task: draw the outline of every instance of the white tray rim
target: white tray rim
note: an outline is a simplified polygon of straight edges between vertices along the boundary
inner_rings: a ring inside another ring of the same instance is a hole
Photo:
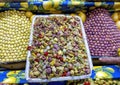
[[[60,77],[56,77],[49,79],[45,79],[35,78],[31,78],[29,77],[29,73],[30,67],[29,69],[30,65],[29,58],[31,54],[30,50],[29,52],[28,50],[27,55],[26,66],[25,73],[25,77],[28,82],[48,82],[59,81],[72,80],[85,79],[90,77],[92,73],[92,70],[93,66],[91,57],[90,52],[87,41],[87,39],[83,24],[81,18],[78,16],[74,16],[77,17],[80,19],[80,24],[83,36],[83,41],[84,39],[85,46],[87,50],[88,61],[90,68],[90,73],[86,75],[78,76],[74,76]],[[29,42],[29,46],[33,45],[32,44],[33,36],[33,31],[34,29],[33,28],[35,19],[39,17],[43,17],[56,16],[62,16],[73,17],[69,15],[57,14],[52,14],[50,15],[35,15],[33,18],[31,28],[30,38]]]

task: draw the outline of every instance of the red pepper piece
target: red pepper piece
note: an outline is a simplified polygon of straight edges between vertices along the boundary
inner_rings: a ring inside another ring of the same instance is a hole
[[[35,59],[36,62],[39,62],[39,59]]]
[[[74,22],[74,26],[78,25],[77,24],[75,20]]]
[[[63,72],[62,76],[66,76],[67,73],[65,72]]]
[[[58,58],[61,60],[59,61],[63,61],[63,57]]]
[[[28,46],[27,49],[28,50],[32,50],[34,48],[32,46]]]
[[[48,52],[46,52],[45,51],[44,56],[48,56]]]
[[[41,34],[40,33],[38,37],[40,38],[43,38],[43,35]]]
[[[64,31],[68,30],[66,29],[68,28],[64,28]]]
[[[58,59],[61,57],[58,55],[55,57]]]
[[[58,59],[59,59],[60,56],[57,54],[55,54],[54,57]]]
[[[90,83],[91,82],[88,81],[84,82],[84,85],[90,85]]]
[[[35,52],[35,54],[36,56],[38,52]]]
[[[63,20],[64,21],[68,20],[67,19],[66,16]]]

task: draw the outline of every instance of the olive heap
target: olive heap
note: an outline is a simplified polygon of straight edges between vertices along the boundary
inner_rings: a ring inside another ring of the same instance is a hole
[[[85,79],[87,80],[82,80],[72,81],[68,81],[66,85],[120,85],[120,80],[118,79],[119,80],[106,79],[94,79],[96,80],[89,79]]]
[[[88,12],[88,17],[85,23],[84,24],[85,30],[87,35],[90,51],[92,56],[101,57],[101,56],[104,57],[104,56],[109,57],[114,57],[118,56],[117,50],[118,50],[119,47],[120,49],[120,30],[118,29],[117,28],[113,20],[112,20],[108,11],[104,9],[100,8],[99,8],[97,9],[96,9],[92,11],[89,14]]]
[[[34,26],[33,37],[33,41],[31,46],[28,46],[28,50],[32,51],[31,52],[30,61],[30,73],[29,71],[30,78],[34,78],[49,79],[55,77],[73,76],[77,76],[86,75],[90,73],[90,67],[88,62],[88,58],[85,47],[81,30],[80,21],[78,17],[73,16],[69,17],[65,16],[51,16],[47,17],[38,17],[35,19]]]
[[[3,12],[0,13],[0,63],[13,62],[22,61],[26,59],[26,55],[27,49],[26,49],[28,45],[29,36],[30,32],[30,27],[31,23],[29,19],[29,17],[28,19],[25,15],[25,12],[21,11],[11,10]]]

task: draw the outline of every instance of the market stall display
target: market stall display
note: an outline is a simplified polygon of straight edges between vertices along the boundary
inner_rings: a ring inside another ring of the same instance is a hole
[[[91,75],[91,70],[92,66],[90,58],[91,58],[89,52],[89,48],[87,47],[87,43],[83,26],[82,27],[82,23],[79,17],[75,16],[54,15],[50,15],[48,16],[36,16],[33,22],[30,39],[31,40],[28,49],[31,54],[28,53],[28,57],[26,70],[27,74],[27,78],[32,81],[38,82],[49,81],[43,79],[51,79],[50,81],[70,80],[78,79],[82,78],[86,78]],[[30,59],[30,64],[29,62]],[[38,77],[38,81],[37,79]]]
[[[20,52],[17,48],[16,46],[15,47],[11,47],[11,44],[10,45],[8,44],[12,42],[10,41],[9,40],[6,44],[6,40],[10,38],[13,39],[11,36],[11,33],[13,32],[8,33],[9,30],[8,29],[15,26],[10,26],[13,25],[14,21],[16,22],[16,28],[18,27],[21,33],[22,28],[19,27],[17,20],[16,20],[12,20],[14,19],[14,13],[12,13],[12,14],[7,17],[7,11],[14,11],[14,9],[19,10],[27,11],[29,12],[24,13],[28,20],[32,21],[32,20],[34,16],[32,13],[33,12],[38,14],[47,13],[61,13],[65,14],[65,13],[69,14],[73,13],[72,16],[75,15],[77,15],[81,17],[83,23],[85,22],[89,15],[85,16],[85,12],[86,13],[99,7],[106,8],[106,10],[110,12],[112,14],[112,18],[115,23],[114,22],[114,27],[116,23],[116,25],[115,29],[118,28],[120,28],[119,13],[120,9],[120,2],[117,2],[117,0],[73,0],[29,0],[25,2],[20,2],[26,0],[0,0],[0,10],[3,14],[2,17],[4,17],[4,21],[0,16],[0,28],[3,27],[0,30],[0,51],[2,56],[0,59],[1,61],[5,61],[4,62],[0,62],[0,70],[4,70],[5,71],[0,71],[0,82],[5,83],[28,83],[25,79],[25,75],[24,70],[16,71],[16,67],[19,68],[24,68],[23,64],[22,64],[23,62],[25,66],[25,59],[21,59],[24,57],[16,57],[8,53],[12,53],[11,51],[12,49],[18,50],[18,54]],[[93,71],[92,69],[92,74],[91,78],[95,79],[93,80],[85,80],[74,81],[62,82],[51,82],[47,85],[57,85],[61,83],[63,85],[67,84],[76,85],[76,84],[80,85],[82,81],[82,84],[85,85],[93,84],[96,85],[105,85],[103,84],[110,85],[120,85],[119,80],[113,80],[120,78],[120,67],[116,65],[107,65],[106,67],[104,63],[102,63],[103,67],[102,65],[101,67],[99,62],[98,64],[99,66],[94,66]],[[110,18],[110,14],[105,12],[103,15],[107,15],[108,16],[103,17],[99,20],[99,16],[103,10],[99,11],[101,12],[96,11],[97,17],[95,17],[96,20],[92,22],[97,22],[97,18],[99,21],[98,22],[97,24],[100,24],[99,23],[107,28],[111,27],[113,26],[113,22],[110,26],[109,20],[111,21],[112,20],[107,18],[109,17]],[[115,42],[117,41],[119,42],[117,35],[114,35],[114,34],[118,34],[117,33],[112,31],[108,31],[107,34],[110,34],[111,37],[112,33],[114,36]],[[120,56],[120,48],[117,47],[117,44],[114,43],[116,49],[114,55],[116,56]],[[16,36],[18,34],[16,33],[15,37],[13,42],[11,43],[16,42],[20,40],[20,39],[16,39],[19,37],[26,37],[24,36]],[[112,50],[109,47],[111,44],[112,43],[108,44],[108,48],[106,48],[107,46],[107,44],[105,48],[102,49],[108,49]],[[5,69],[7,68],[11,69],[12,68],[15,70],[13,71],[9,71]],[[12,19],[11,20],[5,19],[8,18],[9,18],[9,16],[13,16],[11,17]],[[97,50],[100,49],[100,44],[96,43],[99,45]],[[28,43],[26,39],[24,44],[25,46],[26,44],[25,43]],[[28,38],[28,36],[29,36],[26,31],[25,35],[26,33]],[[18,44],[19,43],[15,43],[15,45],[16,45],[20,45]],[[19,47],[24,46],[21,44],[20,43],[21,46],[17,46]],[[101,24],[102,20],[104,22],[106,22]],[[8,25],[2,25],[3,23]],[[6,36],[10,36],[6,38],[4,38]],[[7,51],[9,51],[10,47],[11,49],[10,52]],[[7,57],[4,57],[4,55],[7,55]],[[101,56],[97,56],[98,59]],[[30,50],[29,46],[27,49]],[[107,80],[100,80],[103,79],[104,79],[104,78]],[[2,50],[4,52],[1,52],[1,48]],[[93,16],[96,16],[94,13]],[[20,19],[20,18],[21,17],[17,18],[17,19]],[[9,28],[7,29],[3,29],[4,28]],[[1,68],[1,67],[5,67],[6,68]],[[24,21],[26,21],[26,19],[24,20],[22,19]],[[107,38],[107,40],[111,40],[109,39]],[[24,38],[22,41],[24,42]],[[25,47],[22,49],[26,49]],[[54,75],[50,75],[50,77],[52,76]],[[98,35],[99,37],[99,34],[95,34]],[[16,53],[13,53],[14,54],[16,55]],[[20,21],[18,20],[20,22],[23,22],[21,21]],[[104,24],[107,23],[107,25]],[[105,42],[104,42],[102,43],[107,43]],[[94,56],[92,57],[97,57],[95,56]],[[33,60],[35,60],[34,57]],[[71,72],[70,70],[71,74],[73,71]],[[7,10],[6,12],[4,11]],[[1,12],[0,15],[1,17]],[[73,14],[76,13],[78,14]],[[8,23],[11,22],[13,23]],[[21,41],[19,42],[22,43]],[[11,55],[10,57],[8,56]],[[20,62],[23,61],[22,63]],[[32,63],[35,61],[31,62]],[[97,78],[102,78],[100,79]]]
[[[10,11],[1,12],[0,15],[0,63],[10,63],[24,61],[26,60],[27,51],[26,47],[27,48],[30,32],[30,27],[31,23],[29,19],[25,16],[25,12],[24,11],[8,10]]]
[[[85,30],[87,35],[88,41],[89,46],[91,54],[94,57],[117,57],[118,55],[118,48],[120,48],[120,31],[115,24],[113,20],[112,20],[108,11],[104,9],[100,8],[99,8],[97,9],[96,9],[90,12],[88,15],[86,22],[84,24]]]

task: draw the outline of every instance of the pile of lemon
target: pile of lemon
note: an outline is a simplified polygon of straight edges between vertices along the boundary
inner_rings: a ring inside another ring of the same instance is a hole
[[[12,62],[21,61],[25,60],[26,58],[27,53],[27,49],[26,49],[28,45],[30,32],[31,21],[30,20],[28,17],[27,15],[26,17],[26,12],[22,11],[10,10],[9,11],[1,12],[0,15],[0,63]]]
[[[111,17],[112,17],[113,21],[115,22],[117,27],[120,29],[120,12],[116,12],[114,13],[113,13]]]

